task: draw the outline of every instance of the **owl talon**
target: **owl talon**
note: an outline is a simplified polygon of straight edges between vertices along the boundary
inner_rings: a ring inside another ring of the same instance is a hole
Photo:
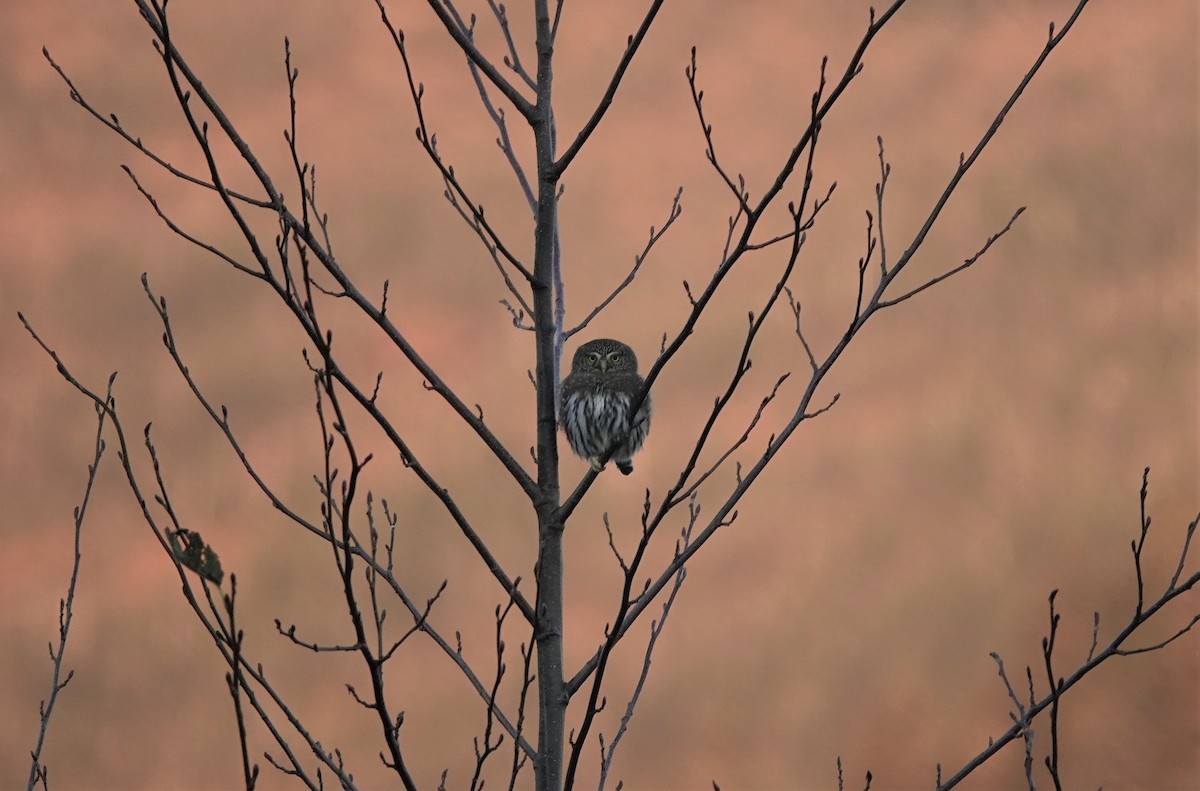
[[[591,457],[589,460],[590,465],[593,470],[597,472],[601,472],[605,469],[605,465],[600,463],[599,459],[595,457]]]

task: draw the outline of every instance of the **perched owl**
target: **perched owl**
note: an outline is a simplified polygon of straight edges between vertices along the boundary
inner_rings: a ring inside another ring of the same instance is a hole
[[[645,382],[638,372],[636,355],[628,345],[609,339],[597,339],[582,345],[575,351],[570,374],[562,381],[559,410],[559,422],[574,453],[588,460],[595,471],[601,470],[601,458],[613,443],[619,442],[612,456],[619,470],[627,476],[633,471],[631,456],[641,448],[648,432],[651,415],[650,395],[646,397],[631,420],[630,404]]]

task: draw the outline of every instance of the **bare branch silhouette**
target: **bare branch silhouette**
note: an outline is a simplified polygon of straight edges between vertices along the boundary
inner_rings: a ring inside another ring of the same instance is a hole
[[[686,577],[686,569],[681,569],[676,576],[676,580],[663,604],[659,619],[652,622],[639,676],[616,731],[606,747],[602,734],[598,735],[601,753],[601,763],[598,789],[603,790],[618,747],[629,726],[648,677],[655,647],[665,625],[677,595]],[[681,541],[686,542],[689,538],[686,527]]]
[[[36,742],[31,752],[31,764],[26,788],[31,791],[40,783],[44,789],[48,789],[48,767],[41,762],[41,756],[59,694],[74,678],[74,670],[67,670],[63,676],[66,647],[74,614],[74,606],[82,557],[82,531],[98,470],[106,447],[103,437],[104,428],[108,415],[104,409],[97,407],[97,427],[93,458],[87,469],[87,475],[81,500],[73,512],[74,531],[73,540],[73,562],[65,596],[59,602],[58,642],[47,644],[52,668],[50,691],[39,705],[40,723]],[[112,379],[110,378],[105,396],[105,402],[112,400]],[[24,316],[19,319],[28,326]]]
[[[657,241],[662,238],[682,212],[680,204],[683,188],[679,187],[673,199],[672,205],[667,219],[662,226],[657,228],[651,226],[648,240],[642,251],[634,257],[634,265],[621,283],[580,321],[576,326],[564,332],[564,337],[569,338],[584,329],[623,291],[633,282],[639,270]]]
[[[429,5],[443,25],[450,36],[472,63],[486,75],[491,83],[517,108],[520,113],[532,122],[535,108],[499,71],[475,46],[468,31],[460,22],[451,10],[451,4],[445,0],[428,0]],[[391,27],[381,0],[376,1],[386,24]]]
[[[1166,605],[1200,585],[1200,570],[1181,580],[1174,574],[1157,598],[1147,604],[1142,561],[1150,524],[1146,511],[1149,467],[1143,473],[1140,501],[1141,518],[1138,538],[1132,541],[1135,588],[1134,611],[1128,622],[1121,627],[1105,647],[1097,652],[1094,644],[1083,662],[1066,676],[1055,676],[1052,667],[1052,655],[1060,616],[1054,609],[1055,590],[1050,593],[1050,628],[1041,646],[1050,690],[1040,698],[1034,695],[1032,671],[1028,669],[1029,701],[1023,705],[1003,671],[1003,664],[998,654],[992,653],[1016,709],[1012,717],[1014,724],[954,774],[938,784],[939,791],[954,787],[1006,745],[1021,736],[1026,742],[1027,779],[1032,788],[1033,737],[1032,722],[1041,712],[1050,709],[1051,745],[1046,766],[1057,789],[1061,784],[1058,756],[1057,715],[1061,697],[1100,665],[1112,658],[1159,650],[1189,631],[1200,619],[1199,613],[1170,638],[1150,645],[1128,648],[1125,644]],[[1180,551],[1179,568],[1186,563],[1191,537],[1200,521],[1200,514],[1188,526]],[[1099,628],[1099,612],[1094,617],[1095,635]]]
[[[530,467],[502,441],[492,402],[455,385],[415,341],[423,337],[400,317],[411,296],[390,278],[366,287],[332,249],[336,223],[317,199],[316,165],[304,156],[297,110],[302,98],[290,40],[283,39],[289,109],[283,135],[288,163],[276,172],[247,140],[175,40],[166,0],[136,0],[184,126],[204,164],[202,175],[177,168],[118,120],[87,101],[67,72],[45,53],[75,103],[153,164],[213,198],[237,230],[235,245],[187,229],[128,166],[132,185],[171,233],[269,291],[301,333],[322,455],[312,478],[317,502],[307,509],[265,478],[235,429],[229,410],[188,371],[165,299],[141,281],[162,327],[167,356],[259,491],[292,528],[327,549],[349,635],[321,638],[307,623],[274,623],[286,649],[353,658],[367,684],[346,684],[349,705],[370,711],[383,766],[408,790],[440,770],[439,788],[450,787],[451,767],[429,767],[411,741],[394,675],[413,673],[411,645],[429,639],[483,704],[483,721],[465,771],[474,790],[506,780],[510,791],[530,772],[537,791],[564,791],[584,782],[585,755],[599,743],[598,787],[605,787],[649,681],[651,663],[694,555],[739,516],[739,507],[802,423],[829,412],[842,395],[824,387],[827,375],[874,315],[926,291],[979,262],[1015,225],[1021,207],[969,257],[912,286],[896,284],[1026,88],[1090,2],[1079,0],[1060,30],[1051,25],[1048,39],[938,194],[922,209],[920,225],[902,247],[884,221],[892,166],[878,135],[878,178],[866,216],[864,248],[845,284],[855,295],[836,308],[840,323],[831,339],[809,334],[812,299],[795,282],[838,182],[816,183],[826,124],[865,68],[866,58],[906,0],[896,0],[869,17],[840,74],[821,61],[803,121],[759,183],[728,165],[725,142],[720,157],[693,46],[684,72],[706,159],[732,201],[722,212],[710,270],[681,280],[686,300],[638,392],[621,393],[631,416],[646,403],[654,385],[746,271],[758,277],[738,343],[707,375],[713,406],[696,417],[687,442],[665,449],[670,485],[644,487],[639,532],[632,539],[613,529],[606,504],[601,518],[619,577],[604,633],[582,638],[596,649],[576,667],[568,667],[564,536],[604,465],[629,438],[618,435],[573,486],[562,487],[557,431],[563,345],[657,274],[645,261],[681,215],[682,185],[620,281],[571,298],[591,307],[568,329],[559,208],[567,172],[606,117],[665,4],[651,0],[565,150],[558,150],[554,59],[565,3],[534,0],[530,41],[498,0],[487,0],[495,30],[452,0],[426,0],[457,61],[460,51],[504,163],[516,179],[515,200],[532,214],[513,230],[485,210],[484,180],[457,172],[427,118],[427,97],[402,26],[393,22],[383,0],[375,0],[383,27],[400,58],[419,149],[441,179],[442,196],[483,247],[490,284],[528,350],[534,432]],[[355,788],[353,768],[300,718],[251,655],[238,621],[236,576],[226,576],[217,551],[170,498],[169,457],[160,454],[147,425],[143,439],[154,481],[135,473],[111,378],[103,395],[79,381],[26,321],[25,326],[67,382],[93,403],[99,417],[96,454],[76,521],[76,559],[62,612],[52,687],[34,754],[29,784],[48,786],[40,755],[60,679],[79,563],[80,529],[107,430],[115,434],[126,483],[179,579],[184,599],[220,654],[234,711],[243,783],[249,790],[260,781],[255,744],[268,740],[267,764],[312,789],[325,788],[326,772],[343,788]],[[1036,787],[1036,718],[1044,712],[1050,736],[1044,766],[1056,788],[1063,787],[1059,716],[1063,695],[1103,661],[1164,648],[1200,623],[1200,613],[1158,643],[1134,644],[1132,637],[1167,604],[1200,584],[1200,572],[1188,575],[1188,550],[1200,516],[1189,526],[1171,579],[1157,599],[1149,590],[1143,562],[1150,528],[1143,477],[1141,534],[1132,543],[1136,596],[1134,616],[1104,645],[1097,613],[1088,658],[1067,676],[1057,675],[1059,614],[1053,592],[1042,658],[1048,692],[1039,696],[1030,667],[1023,686],[1011,682],[998,652],[992,654],[1013,706],[1012,726],[949,778],[937,766],[938,788],[952,788],[1011,741],[1023,740],[1026,784]],[[397,528],[410,509],[371,490],[367,468],[384,451],[410,473],[480,577],[503,592],[488,625],[493,667],[467,661],[462,633],[446,622],[448,573],[421,595],[397,562]],[[362,373],[346,348],[346,327],[361,327],[402,357],[405,370],[436,395],[433,408],[387,406],[383,369]],[[465,425],[472,452],[483,451],[495,479],[463,478],[440,462],[405,420]],[[491,508],[452,495],[451,488],[513,491],[522,497],[528,549],[520,562],[493,541]],[[650,607],[658,607],[623,711],[605,715],[620,644]],[[799,368],[759,374],[770,319],[786,299]],[[513,240],[532,234],[532,259],[518,256]],[[247,176],[253,177],[253,195],[230,188]],[[521,589],[531,554],[533,595]],[[270,243],[259,236],[264,224],[278,229]],[[286,183],[299,190],[292,200],[276,185]],[[397,605],[404,621],[387,620]]]
[[[733,514],[739,501],[802,422],[821,413],[809,411],[818,386],[852,340],[876,311],[885,306],[889,287],[921,247],[931,226],[963,177],[998,130],[1007,113],[1089,1],[1081,0],[1058,35],[1053,35],[982,136],[969,158],[963,159],[925,221],[896,263],[882,275],[872,292],[864,294],[861,286],[877,235],[868,237],[868,253],[859,263],[860,295],[853,319],[835,345],[814,370],[790,420],[770,438],[765,452],[740,475],[736,484],[686,549],[672,560],[612,627],[614,634],[623,634],[639,617],[672,578]],[[820,90],[813,95],[813,119],[762,198],[746,213],[742,232],[730,253],[713,275],[704,291],[694,299],[692,310],[683,327],[645,376],[647,393],[660,370],[680,348],[730,269],[747,253],[749,241],[763,212],[783,189],[801,156],[808,150],[809,162],[801,198],[792,211],[794,227],[799,231],[811,181],[811,156],[819,135],[821,120],[860,69],[861,59],[873,39],[902,3],[896,3],[876,20],[874,16],[842,78],[824,98]],[[758,319],[767,315],[786,284],[803,238],[797,231],[789,263]],[[562,507],[565,514],[574,508],[596,476],[590,471]],[[576,674],[568,686],[575,688],[594,671],[601,658],[597,653]],[[654,525],[674,507],[674,490],[665,497]],[[821,204],[814,203],[814,214]]]
[[[554,164],[552,171],[555,176],[561,176],[566,170],[595,130],[611,105],[627,70],[644,40],[663,4],[663,0],[651,0],[645,16],[637,31],[628,38],[626,48],[614,70],[605,93],[597,104],[595,109],[566,150]],[[563,7],[560,0],[559,13],[555,14],[555,29]]]

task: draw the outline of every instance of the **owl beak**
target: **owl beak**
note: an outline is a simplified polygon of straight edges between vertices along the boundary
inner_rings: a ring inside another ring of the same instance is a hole
[[[608,360],[606,357],[602,357],[599,361],[599,366],[602,373],[606,373],[608,368]]]

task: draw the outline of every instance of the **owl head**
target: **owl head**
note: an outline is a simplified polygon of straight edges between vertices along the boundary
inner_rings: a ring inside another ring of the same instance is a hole
[[[637,359],[635,353],[628,345],[612,339],[595,339],[578,347],[574,355],[572,365],[572,373],[595,373],[604,374],[619,372],[637,373]]]

